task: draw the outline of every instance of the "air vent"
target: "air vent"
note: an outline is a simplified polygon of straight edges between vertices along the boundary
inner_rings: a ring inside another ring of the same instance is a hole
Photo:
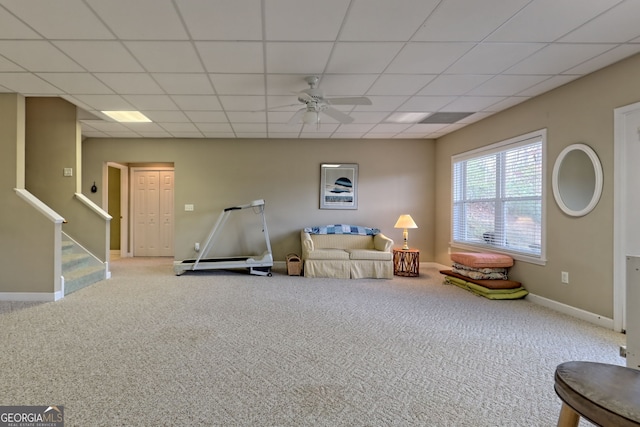
[[[420,121],[419,124],[449,124],[457,122],[462,119],[471,115],[475,112],[437,112]]]

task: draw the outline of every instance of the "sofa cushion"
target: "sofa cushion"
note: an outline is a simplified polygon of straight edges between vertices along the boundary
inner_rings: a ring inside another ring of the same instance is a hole
[[[476,268],[495,268],[500,267],[507,268],[513,266],[513,258],[507,255],[492,253],[479,253],[457,252],[450,255],[451,260],[457,263]]]
[[[337,248],[345,249],[349,248],[354,249],[374,249],[373,236],[349,235],[311,235],[310,237],[313,242],[314,250],[322,249]]]
[[[322,249],[316,249],[308,253],[307,259],[324,260],[349,260],[349,253],[344,250],[340,249],[328,248]]]
[[[392,260],[392,253],[375,250],[359,249],[345,249],[350,255],[350,259],[355,260]]]

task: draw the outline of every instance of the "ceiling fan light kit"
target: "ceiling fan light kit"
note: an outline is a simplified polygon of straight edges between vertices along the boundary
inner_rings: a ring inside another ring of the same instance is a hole
[[[325,98],[323,90],[317,87],[319,80],[319,76],[308,76],[304,79],[310,87],[297,93],[299,102],[306,106],[297,111],[289,121],[288,124],[297,124],[301,122],[306,125],[315,124],[319,127],[321,118],[320,113],[324,114],[343,124],[353,123],[353,118],[331,106],[334,105],[372,105],[371,100],[366,97],[351,97]]]

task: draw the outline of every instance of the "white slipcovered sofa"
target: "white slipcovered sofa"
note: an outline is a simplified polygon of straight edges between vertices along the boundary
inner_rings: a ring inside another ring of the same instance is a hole
[[[376,229],[364,227],[337,224],[328,226],[304,228],[301,232],[301,240],[304,277],[341,278],[393,278],[392,240],[382,234]]]

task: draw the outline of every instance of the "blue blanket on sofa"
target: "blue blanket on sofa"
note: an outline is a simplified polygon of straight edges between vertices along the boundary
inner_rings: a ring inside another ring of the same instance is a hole
[[[312,234],[343,234],[366,235],[375,235],[380,233],[380,230],[376,228],[358,226],[341,224],[336,224],[332,225],[310,227],[306,227],[303,231]]]

